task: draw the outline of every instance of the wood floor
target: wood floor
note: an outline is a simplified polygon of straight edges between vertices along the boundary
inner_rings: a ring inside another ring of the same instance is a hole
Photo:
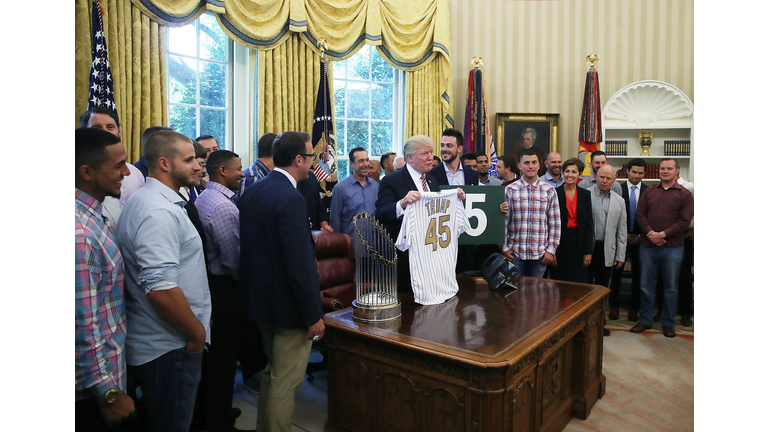
[[[663,337],[659,323],[654,323],[654,329],[640,334],[633,334],[628,331],[632,323],[626,320],[626,311],[622,310],[619,321],[607,321],[607,328],[611,330],[611,336],[605,338],[603,372],[607,379],[606,395],[595,405],[589,418],[585,421],[574,419],[565,427],[565,432],[607,431],[679,432],[694,431],[694,360],[693,327],[676,326],[678,337],[671,339]],[[325,372],[319,372],[312,383],[305,381],[297,395],[293,426],[294,431],[322,432],[327,415],[327,376]],[[239,383],[240,375],[235,390],[234,406],[241,408],[243,413],[235,425],[240,429],[255,429],[258,396],[247,391]]]

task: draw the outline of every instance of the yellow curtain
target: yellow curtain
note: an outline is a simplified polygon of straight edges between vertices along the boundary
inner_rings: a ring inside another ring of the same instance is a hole
[[[311,131],[313,126],[316,93],[320,82],[320,57],[301,41],[298,34],[292,33],[284,43],[273,49],[258,52],[258,104],[259,108],[258,119],[258,137],[267,132],[278,133],[288,131]]]
[[[452,87],[450,70],[451,66],[442,55],[436,57],[423,68],[412,72],[406,72],[406,99],[404,133],[406,139],[411,136],[422,134],[427,135],[435,142],[435,154],[439,154],[439,145],[443,129],[453,127],[451,116],[452,112],[450,101],[452,97]]]
[[[186,25],[206,10],[214,10],[223,31],[239,43],[259,51],[259,132],[298,129],[310,130],[311,120],[319,72],[319,38],[325,39],[329,45],[325,55],[332,60],[342,60],[351,57],[366,43],[376,46],[383,58],[395,68],[407,71],[406,114],[405,138],[417,134],[427,134],[438,143],[443,128],[452,126],[452,80],[450,60],[450,19],[447,0],[131,0],[133,5],[153,20],[169,26]]]
[[[168,124],[167,113],[165,43],[164,29],[131,3],[120,0],[105,0],[101,2],[105,10],[103,20],[110,66],[113,76],[113,89],[121,126],[122,140],[130,161],[137,161],[141,153],[140,143],[141,131],[150,126]],[[76,82],[75,86],[76,120],[87,108],[91,59],[91,0],[76,0]]]
[[[203,13],[209,10],[220,13],[224,13],[223,0],[131,0],[134,6],[154,21],[166,26],[182,26],[194,21]]]

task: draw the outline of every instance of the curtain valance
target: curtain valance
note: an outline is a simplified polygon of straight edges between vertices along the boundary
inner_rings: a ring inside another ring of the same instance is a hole
[[[392,66],[409,71],[417,70],[423,67],[438,53],[450,59],[450,24],[447,0],[189,0],[131,0],[134,4],[153,19],[166,26],[180,26],[190,23],[207,10],[215,11],[221,26],[230,37],[242,44],[258,50],[272,49],[285,41],[290,32],[299,33],[303,41],[319,54],[318,39],[323,38],[329,44],[325,54],[335,60],[342,60],[352,56],[365,43],[377,46],[380,53]]]

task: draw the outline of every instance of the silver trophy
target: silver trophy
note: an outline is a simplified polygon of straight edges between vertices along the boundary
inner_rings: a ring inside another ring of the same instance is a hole
[[[363,212],[352,218],[355,231],[354,247],[355,263],[356,298],[352,303],[354,318],[366,321],[386,321],[394,319],[401,315],[401,304],[397,297],[397,258],[395,246],[393,241],[373,215]]]

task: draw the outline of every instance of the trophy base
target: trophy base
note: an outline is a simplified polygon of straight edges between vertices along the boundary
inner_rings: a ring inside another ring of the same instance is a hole
[[[364,321],[370,321],[375,322],[392,320],[401,316],[401,302],[399,300],[394,304],[383,307],[372,307],[359,304],[357,300],[353,300],[352,305],[354,318]]]
[[[650,147],[651,146],[641,146],[643,150],[642,151],[640,154],[642,156],[649,156],[651,155],[649,151]]]

